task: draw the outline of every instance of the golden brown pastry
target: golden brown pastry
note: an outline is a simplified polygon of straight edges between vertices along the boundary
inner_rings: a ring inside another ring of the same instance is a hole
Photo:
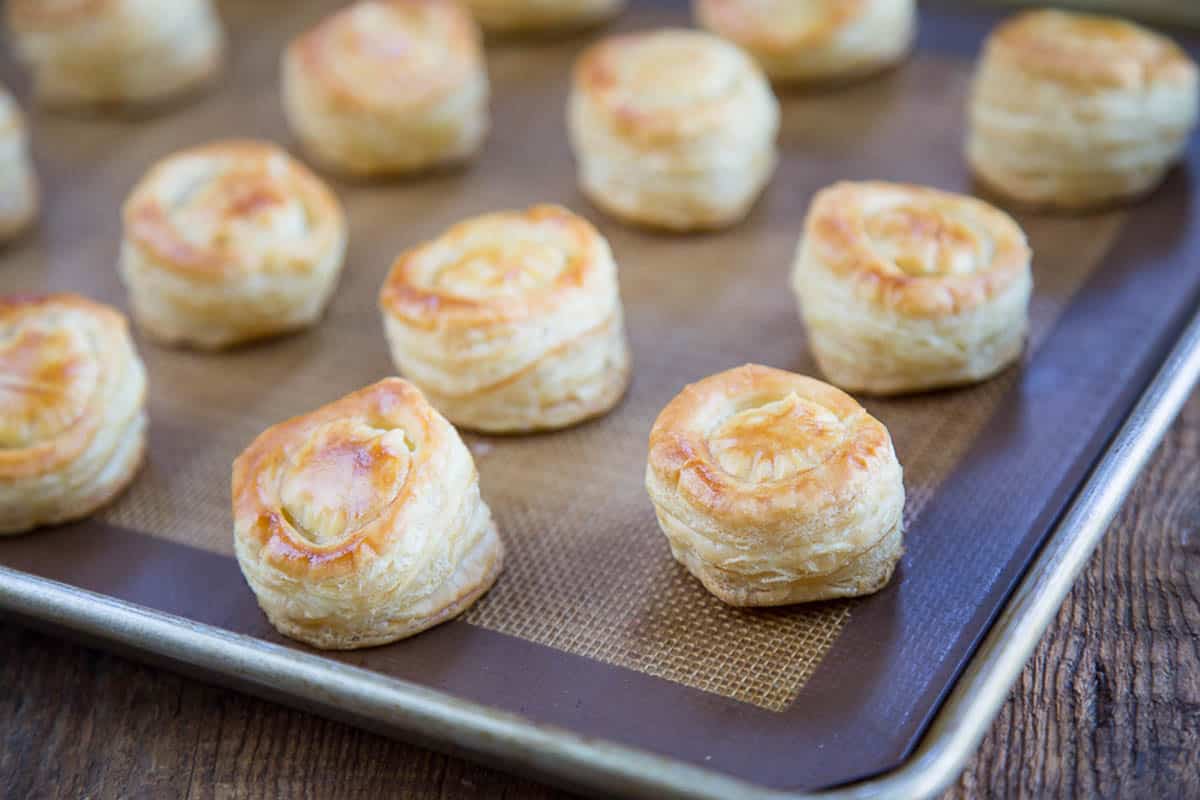
[[[261,434],[234,462],[232,482],[235,551],[243,573],[272,624],[283,634],[323,649],[351,649],[380,645],[410,636],[460,614],[492,586],[502,566],[504,548],[487,506],[481,498],[474,460],[454,428],[406,381],[392,377],[362,389],[307,414],[273,426]]]
[[[0,243],[13,238],[32,222],[38,211],[38,187],[28,150],[28,139],[23,117],[11,95],[0,86]]]
[[[618,14],[626,4],[626,0],[466,0],[467,5],[482,27],[490,33],[504,34],[541,33],[582,28],[602,22]]]
[[[902,553],[902,515],[905,499],[902,472],[887,429],[844,392],[814,379],[758,365],[744,365],[706,378],[687,387],[662,410],[650,433],[646,487],[675,558],[721,600],[734,606],[770,606],[868,594],[884,587]]]
[[[406,173],[470,157],[479,149],[488,128],[488,81],[474,21],[455,0],[367,0],[342,9],[290,44],[283,59],[283,99],[288,121],[308,152],[328,166],[358,175]]]
[[[436,239],[399,256],[380,293],[380,305],[393,358],[400,372],[422,388],[432,403],[456,425],[489,432],[517,432],[561,428],[607,412],[620,400],[628,383],[630,367],[614,260],[606,240],[585,220],[558,206],[537,206],[522,212],[497,212],[461,222]]]
[[[143,458],[146,422],[145,408],[146,372],[129,336],[125,318],[114,309],[72,294],[37,297],[0,297],[0,534],[14,534],[83,517],[108,503],[131,482]]]
[[[794,266],[792,282],[808,332],[810,345],[824,374],[842,389],[880,394],[911,392],[980,381],[996,373],[1020,357],[1025,338],[1032,281],[1029,249],[1023,232],[1010,216],[977,199],[922,187],[878,182],[842,182],[822,191],[813,199]]]
[[[992,190],[1027,205],[1079,209],[1104,205],[1143,194],[1158,185],[1168,168],[1178,160],[1197,121],[1197,67],[1182,49],[1166,38],[1134,24],[1111,18],[1056,11],[1022,13],[997,28],[989,38],[972,87],[967,157],[978,178]]]
[[[916,28],[915,0],[693,0],[696,17],[701,26],[733,42],[746,50],[774,81],[811,82],[855,77],[876,72],[901,60],[911,48]]]
[[[569,132],[577,163],[581,189],[597,206],[626,221],[681,231],[724,227],[742,219],[766,185],[775,167],[779,106],[762,72],[741,50],[709,34],[694,31],[668,30],[611,37],[588,49],[577,62],[569,105]]]
[[[162,100],[206,82],[221,68],[223,37],[211,0],[8,0],[8,21],[16,51],[32,72],[35,92],[41,102],[52,105],[138,104]]]
[[[230,140],[180,151],[155,165],[132,192],[124,207],[124,237],[120,259],[121,275],[130,292],[135,318],[142,328],[160,341],[213,349],[309,326],[321,315],[342,268],[347,229],[339,203],[327,186],[279,147],[265,142]]]

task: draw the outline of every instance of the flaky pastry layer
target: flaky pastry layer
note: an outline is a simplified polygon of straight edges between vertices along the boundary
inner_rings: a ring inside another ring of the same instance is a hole
[[[770,606],[875,592],[888,581],[902,550],[902,514],[905,496],[901,469],[885,427],[842,391],[814,379],[758,365],[747,365],[705,378],[685,388],[661,412],[650,433],[646,487],[674,556],[723,602],[740,606]]]
[[[129,336],[125,318],[114,309],[72,294],[37,297],[0,297],[0,534],[12,534],[83,517],[112,500],[132,479],[142,461],[145,437],[145,370]]]

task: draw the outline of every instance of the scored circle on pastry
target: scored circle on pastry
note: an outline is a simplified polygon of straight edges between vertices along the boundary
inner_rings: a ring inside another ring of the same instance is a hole
[[[235,547],[239,563],[264,612],[280,632],[320,648],[347,649],[379,645],[417,633],[463,612],[496,581],[505,552],[488,508],[481,497],[473,457],[452,427],[409,382],[393,377],[367,387],[316,410],[273,427],[261,434],[234,462],[232,482]]]
[[[695,15],[703,27],[734,42],[753,56],[773,79],[806,81],[858,76],[880,69],[901,59],[910,50],[916,26],[916,13],[914,0],[694,0]]]
[[[723,602],[740,606],[778,605],[870,593],[882,587],[890,577],[902,550],[901,520],[904,502],[903,475],[886,428],[844,392],[814,379],[758,365],[747,365],[705,378],[685,388],[661,412],[650,433],[646,487],[675,557]]]
[[[303,327],[320,316],[341,271],[346,241],[345,217],[336,198],[319,178],[277,146],[264,142],[233,140],[183,150],[157,163],[133,190],[123,209],[125,236],[121,252],[121,275],[129,289],[136,321],[153,336],[169,343],[182,343],[204,348],[218,348]]]
[[[11,534],[82,517],[111,501],[132,479],[144,456],[146,372],[131,342],[123,315],[113,309],[72,294],[40,297],[0,297],[0,534]]]
[[[845,389],[884,393],[915,391],[982,380],[1018,358],[1023,347],[1032,282],[1029,247],[1019,225],[1005,213],[977,199],[924,187],[878,182],[842,182],[819,192],[812,202],[793,270],[792,283],[817,361],[831,381]]]
[[[582,189],[595,204],[616,216],[636,223],[676,230],[709,229],[731,224],[745,215],[770,178],[776,162],[775,140],[779,129],[779,105],[759,67],[737,47],[705,32],[670,29],[608,37],[585,51],[576,64],[568,111],[569,131]]]
[[[585,220],[560,206],[542,206],[488,214],[459,223],[436,239],[399,256],[380,292],[380,305],[393,358],[401,372],[424,390],[433,404],[455,424],[493,432],[514,432],[563,427],[607,411],[619,401],[628,382],[629,362],[615,263],[606,240]]]
[[[283,75],[284,106],[290,124],[310,151],[327,164],[358,174],[399,173],[463,158],[477,150],[487,130],[488,83],[476,25],[467,12],[454,0],[365,0],[338,11],[292,42],[285,53]]]

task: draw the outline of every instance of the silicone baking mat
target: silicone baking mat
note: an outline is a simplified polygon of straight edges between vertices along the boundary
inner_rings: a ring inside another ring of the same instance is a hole
[[[724,233],[690,237],[649,234],[620,226],[590,207],[575,188],[563,118],[571,60],[597,33],[557,41],[488,44],[495,124],[480,162],[462,170],[394,183],[333,182],[352,226],[346,271],[326,318],[312,331],[217,355],[173,351],[139,340],[151,376],[149,461],[128,493],[94,520],[0,542],[0,563],[185,617],[281,643],[260,614],[233,561],[228,487],[230,461],[261,429],[392,373],[376,307],[376,292],[395,254],[470,214],[543,202],[559,202],[593,219],[616,253],[636,366],[631,393],[611,415],[567,432],[527,437],[469,437],[486,495],[510,549],[506,569],[496,587],[458,621],[389,648],[329,656],[589,735],[610,738],[778,788],[813,788],[852,780],[893,767],[904,757],[1023,569],[1194,305],[1200,277],[1192,262],[1200,247],[1191,205],[1191,162],[1141,207],[1080,218],[1018,214],[1036,254],[1032,342],[1023,364],[976,388],[864,404],[891,429],[907,480],[907,553],[892,585],[869,599],[758,611],[731,610],[712,598],[671,558],[642,487],[647,433],[656,413],[685,383],[749,360],[816,375],[786,282],[808,199],[834,180],[876,178],[971,190],[959,153],[972,56],[996,15],[925,10],[918,55],[890,74],[831,92],[783,92],[782,164],[769,190],[745,224]],[[276,76],[282,44],[338,4],[266,1],[223,4],[232,39],[230,68],[214,91],[163,116],[139,120],[30,114],[47,207],[40,229],[0,254],[0,292],[72,290],[127,308],[115,270],[121,201],[147,166],[178,148],[224,137],[258,136],[294,145],[282,121]],[[689,24],[682,3],[634,3],[616,30]],[[18,72],[5,62],[2,79],[24,91]]]

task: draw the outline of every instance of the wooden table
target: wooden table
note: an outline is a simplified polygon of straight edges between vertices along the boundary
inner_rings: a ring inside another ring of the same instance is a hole
[[[1194,396],[1042,642],[977,755],[949,797],[1079,796],[1200,797],[1200,496],[1200,393]],[[7,797],[196,798],[561,797],[554,789],[304,714],[0,623],[0,795]]]

